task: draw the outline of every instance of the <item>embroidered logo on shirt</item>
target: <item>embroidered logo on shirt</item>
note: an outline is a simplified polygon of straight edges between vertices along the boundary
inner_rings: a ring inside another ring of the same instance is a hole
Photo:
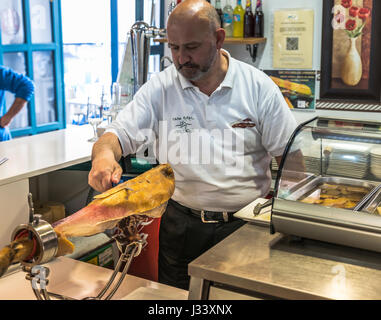
[[[247,118],[245,119],[233,122],[231,125],[233,128],[241,128],[254,127],[257,125],[249,118]]]
[[[178,123],[174,126],[177,127],[179,132],[192,132],[192,130],[188,127],[192,126],[192,125],[191,121],[195,119],[191,116],[185,116],[181,117],[176,117],[172,118],[172,120],[177,122]]]

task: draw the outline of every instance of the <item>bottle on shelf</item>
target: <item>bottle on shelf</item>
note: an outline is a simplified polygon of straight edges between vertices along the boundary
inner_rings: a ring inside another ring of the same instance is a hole
[[[251,7],[251,0],[247,0],[246,2],[246,6],[244,18],[244,37],[254,37],[254,16]]]
[[[220,25],[222,29],[223,27],[223,13],[221,7],[221,0],[216,0],[215,3],[215,8],[220,18]]]
[[[245,12],[241,5],[241,0],[237,0],[237,4],[233,12],[233,37],[240,37],[242,38],[244,34],[244,16]]]
[[[168,16],[169,18],[169,16],[172,12],[176,6],[177,4],[175,0],[172,0],[168,5],[168,13],[167,11]]]
[[[223,28],[225,29],[225,33],[226,37],[233,37],[233,9],[231,5],[230,4],[230,0],[226,0],[226,4],[223,9]]]
[[[262,2],[261,0],[257,0],[256,8],[255,12],[254,23],[254,37],[263,37],[264,35],[264,15],[262,9]]]

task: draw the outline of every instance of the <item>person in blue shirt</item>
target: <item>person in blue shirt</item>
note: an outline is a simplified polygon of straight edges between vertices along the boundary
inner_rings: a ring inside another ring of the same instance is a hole
[[[0,141],[11,140],[11,135],[9,129],[9,125],[14,117],[18,114],[31,98],[34,92],[34,85],[33,81],[26,76],[18,73],[4,66],[0,66]],[[5,91],[14,92],[15,98],[12,104],[8,110],[6,110]]]

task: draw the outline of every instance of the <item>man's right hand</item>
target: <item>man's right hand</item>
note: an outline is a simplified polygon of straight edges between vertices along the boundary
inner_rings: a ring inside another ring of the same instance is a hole
[[[113,159],[105,158],[100,159],[94,159],[92,163],[92,167],[88,177],[88,182],[91,187],[97,191],[103,192],[111,188],[113,183],[116,184],[119,182],[122,174],[122,169],[120,165]]]
[[[117,136],[112,133],[104,133],[93,146],[92,155],[92,167],[88,177],[88,182],[91,187],[97,191],[103,192],[111,188],[113,183],[117,184],[120,180],[122,173],[122,169],[117,160],[121,158],[122,150]]]

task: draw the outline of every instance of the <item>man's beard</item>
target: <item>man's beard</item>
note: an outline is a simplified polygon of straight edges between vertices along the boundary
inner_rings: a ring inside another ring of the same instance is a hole
[[[217,56],[217,51],[209,60],[206,65],[202,66],[188,62],[184,64],[180,64],[176,67],[179,72],[187,79],[191,81],[197,81],[204,77],[210,70],[214,63],[215,63]],[[184,69],[184,67],[192,68],[192,72],[187,72],[187,69]]]

